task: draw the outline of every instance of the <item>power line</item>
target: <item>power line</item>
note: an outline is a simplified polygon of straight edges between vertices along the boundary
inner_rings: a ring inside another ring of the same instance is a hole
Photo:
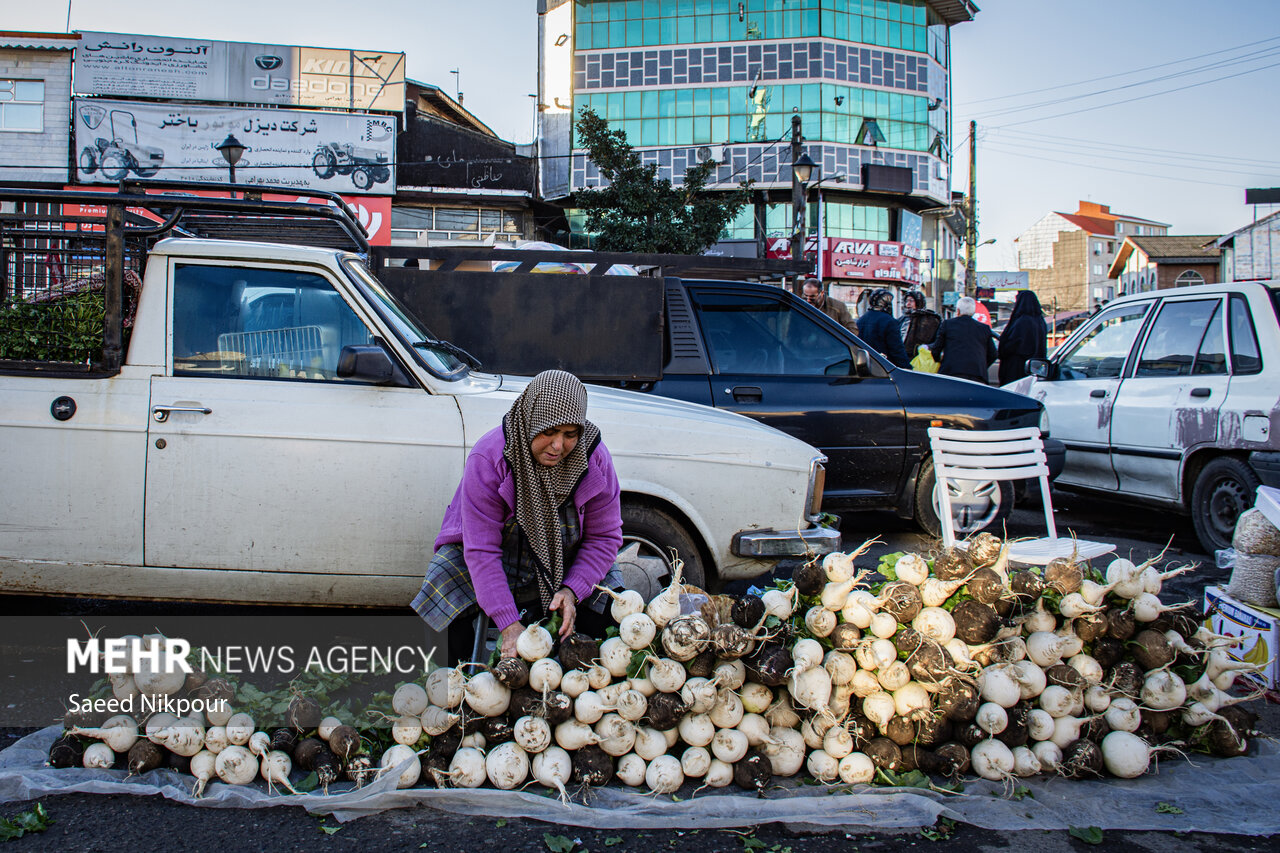
[[[996,96],[964,102],[968,105],[1007,99],[1073,87],[1103,80],[1123,77],[1142,72],[1184,63],[1198,59],[1239,50],[1257,45],[1280,40],[1280,36],[1277,36],[1220,50],[1139,68],[1128,71],[1115,73],[1087,79],[1071,83],[1063,84],[1006,95]]]
[[[1063,117],[1146,99],[1172,93],[1184,91],[1217,82],[1254,73],[1276,67],[1280,67],[1280,63],[1274,63],[1269,65],[1188,85],[1121,100],[1042,117],[1022,120],[1003,125],[995,125],[996,128],[1006,128]]]
[[[1164,160],[1157,156],[1122,156],[1127,153],[1136,155],[1141,152],[1123,152],[1118,154],[1095,153],[1068,145],[1056,145],[1052,142],[1026,141],[1006,141],[1006,144],[1015,144],[1023,148],[1037,149],[1059,154],[1074,154],[1122,162],[1130,162],[1179,169],[1195,168],[1198,172],[1214,172],[1226,175],[1256,176],[1268,173],[1255,169],[1243,170],[1214,165],[1211,160],[1195,165]],[[1273,162],[1268,164],[1273,174],[1280,174],[1280,164]]]
[[[1256,159],[1227,156],[1216,152],[1209,154],[1143,146],[1136,146],[1056,135],[1040,134],[1029,131],[999,128],[1001,132],[996,136],[1009,135],[1015,137],[1011,142],[1026,140],[1033,141],[1037,140],[1071,142],[1078,143],[1083,147],[1101,149],[1105,151],[1115,150],[1146,154],[1165,154],[1184,159],[1206,161],[1233,162],[1238,165],[1254,165],[1266,168],[1276,167],[1277,163],[1275,159]]]
[[[1008,150],[1002,149],[997,146],[987,146],[999,153],[1039,161],[1100,170],[1146,177],[1162,180],[1175,181],[1181,183],[1192,183],[1218,187],[1235,188],[1240,188],[1241,183],[1224,183],[1198,180],[1173,176],[1148,173],[1103,166],[1093,163],[1083,163],[1038,156],[1015,150]]]
[[[975,114],[976,118],[990,118],[1047,107],[1147,85],[1200,73],[1272,58],[1280,55],[1280,47],[1247,57],[1214,63],[1176,73],[1099,90],[1031,104],[1001,108]]]

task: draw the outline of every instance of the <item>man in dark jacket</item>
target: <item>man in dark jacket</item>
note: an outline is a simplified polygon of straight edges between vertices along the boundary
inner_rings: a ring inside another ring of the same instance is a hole
[[[940,374],[963,378],[987,384],[988,367],[995,361],[997,354],[990,328],[973,317],[976,307],[976,301],[970,297],[961,297],[956,304],[957,316],[943,321],[939,329],[937,337],[930,348],[933,357],[940,363]]]
[[[920,345],[930,345],[934,341],[942,318],[935,312],[927,308],[926,299],[922,291],[914,290],[908,292],[904,297],[904,315],[899,319],[904,348],[912,358],[916,357]]]
[[[868,309],[858,319],[857,324],[859,337],[874,349],[882,354],[898,367],[910,369],[910,358],[905,349],[899,331],[899,321],[892,316],[893,296],[888,289],[877,289],[868,298]]]

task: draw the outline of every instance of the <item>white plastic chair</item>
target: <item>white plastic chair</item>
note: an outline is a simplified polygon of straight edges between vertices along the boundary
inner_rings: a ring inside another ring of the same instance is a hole
[[[928,431],[935,470],[939,508],[944,546],[950,547],[956,544],[953,514],[947,482],[956,480],[981,481],[1017,481],[1035,478],[1039,480],[1048,536],[1038,539],[1013,542],[1010,547],[1009,559],[1019,563],[1043,565],[1058,557],[1070,557],[1074,553],[1077,560],[1086,561],[1116,550],[1114,544],[1059,537],[1054,519],[1049,486],[1049,472],[1040,430],[1034,427],[1007,430],[977,431],[930,427]]]

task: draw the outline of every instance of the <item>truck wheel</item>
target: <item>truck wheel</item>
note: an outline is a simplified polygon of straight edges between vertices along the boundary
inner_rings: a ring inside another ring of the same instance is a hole
[[[119,151],[113,150],[103,153],[101,160],[101,171],[104,178],[111,181],[117,181],[126,176],[129,170],[129,162],[126,156]]]
[[[1242,460],[1232,456],[1221,456],[1207,463],[1197,476],[1191,497],[1191,513],[1196,534],[1205,553],[1212,557],[1216,550],[1230,548],[1237,518],[1253,505],[1260,480],[1250,466]]]
[[[326,148],[319,148],[313,156],[313,170],[318,178],[323,180],[331,178],[335,174],[336,157],[330,149]]]
[[[367,190],[373,185],[374,181],[372,174],[367,168],[358,168],[352,174],[352,181],[356,188],[362,190]]]
[[[661,558],[669,576],[673,549],[683,563],[682,582],[705,589],[706,574],[700,551],[695,540],[680,522],[664,511],[640,504],[624,502],[621,508],[624,548],[635,543],[640,546],[639,556]]]
[[[953,528],[958,539],[984,531],[998,532],[1013,508],[1013,483],[998,481],[963,483],[958,489],[954,487],[951,496],[953,511],[956,520]],[[941,539],[942,531],[935,491],[936,481],[932,459],[927,457],[923,462],[916,486],[915,503],[915,519],[917,524],[931,536]]]
[[[95,149],[91,147],[85,147],[82,151],[79,158],[79,166],[81,171],[87,175],[91,175],[95,173],[98,167],[98,162]]]

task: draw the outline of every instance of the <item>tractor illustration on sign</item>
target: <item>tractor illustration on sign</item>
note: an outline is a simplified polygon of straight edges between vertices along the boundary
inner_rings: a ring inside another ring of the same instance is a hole
[[[116,181],[126,177],[131,170],[143,179],[154,176],[163,164],[164,154],[162,149],[139,144],[137,137],[137,123],[132,113],[124,110],[111,110],[109,115],[110,139],[97,137],[92,145],[84,147],[79,158],[79,168],[88,176],[100,169],[104,178],[111,181]],[[126,139],[123,134],[126,127],[132,140]]]
[[[357,147],[349,143],[333,142],[319,145],[313,157],[313,171],[321,179],[327,180],[335,174],[350,175],[356,189],[367,190],[375,184],[388,181],[391,175],[389,167],[387,154],[373,149]]]

